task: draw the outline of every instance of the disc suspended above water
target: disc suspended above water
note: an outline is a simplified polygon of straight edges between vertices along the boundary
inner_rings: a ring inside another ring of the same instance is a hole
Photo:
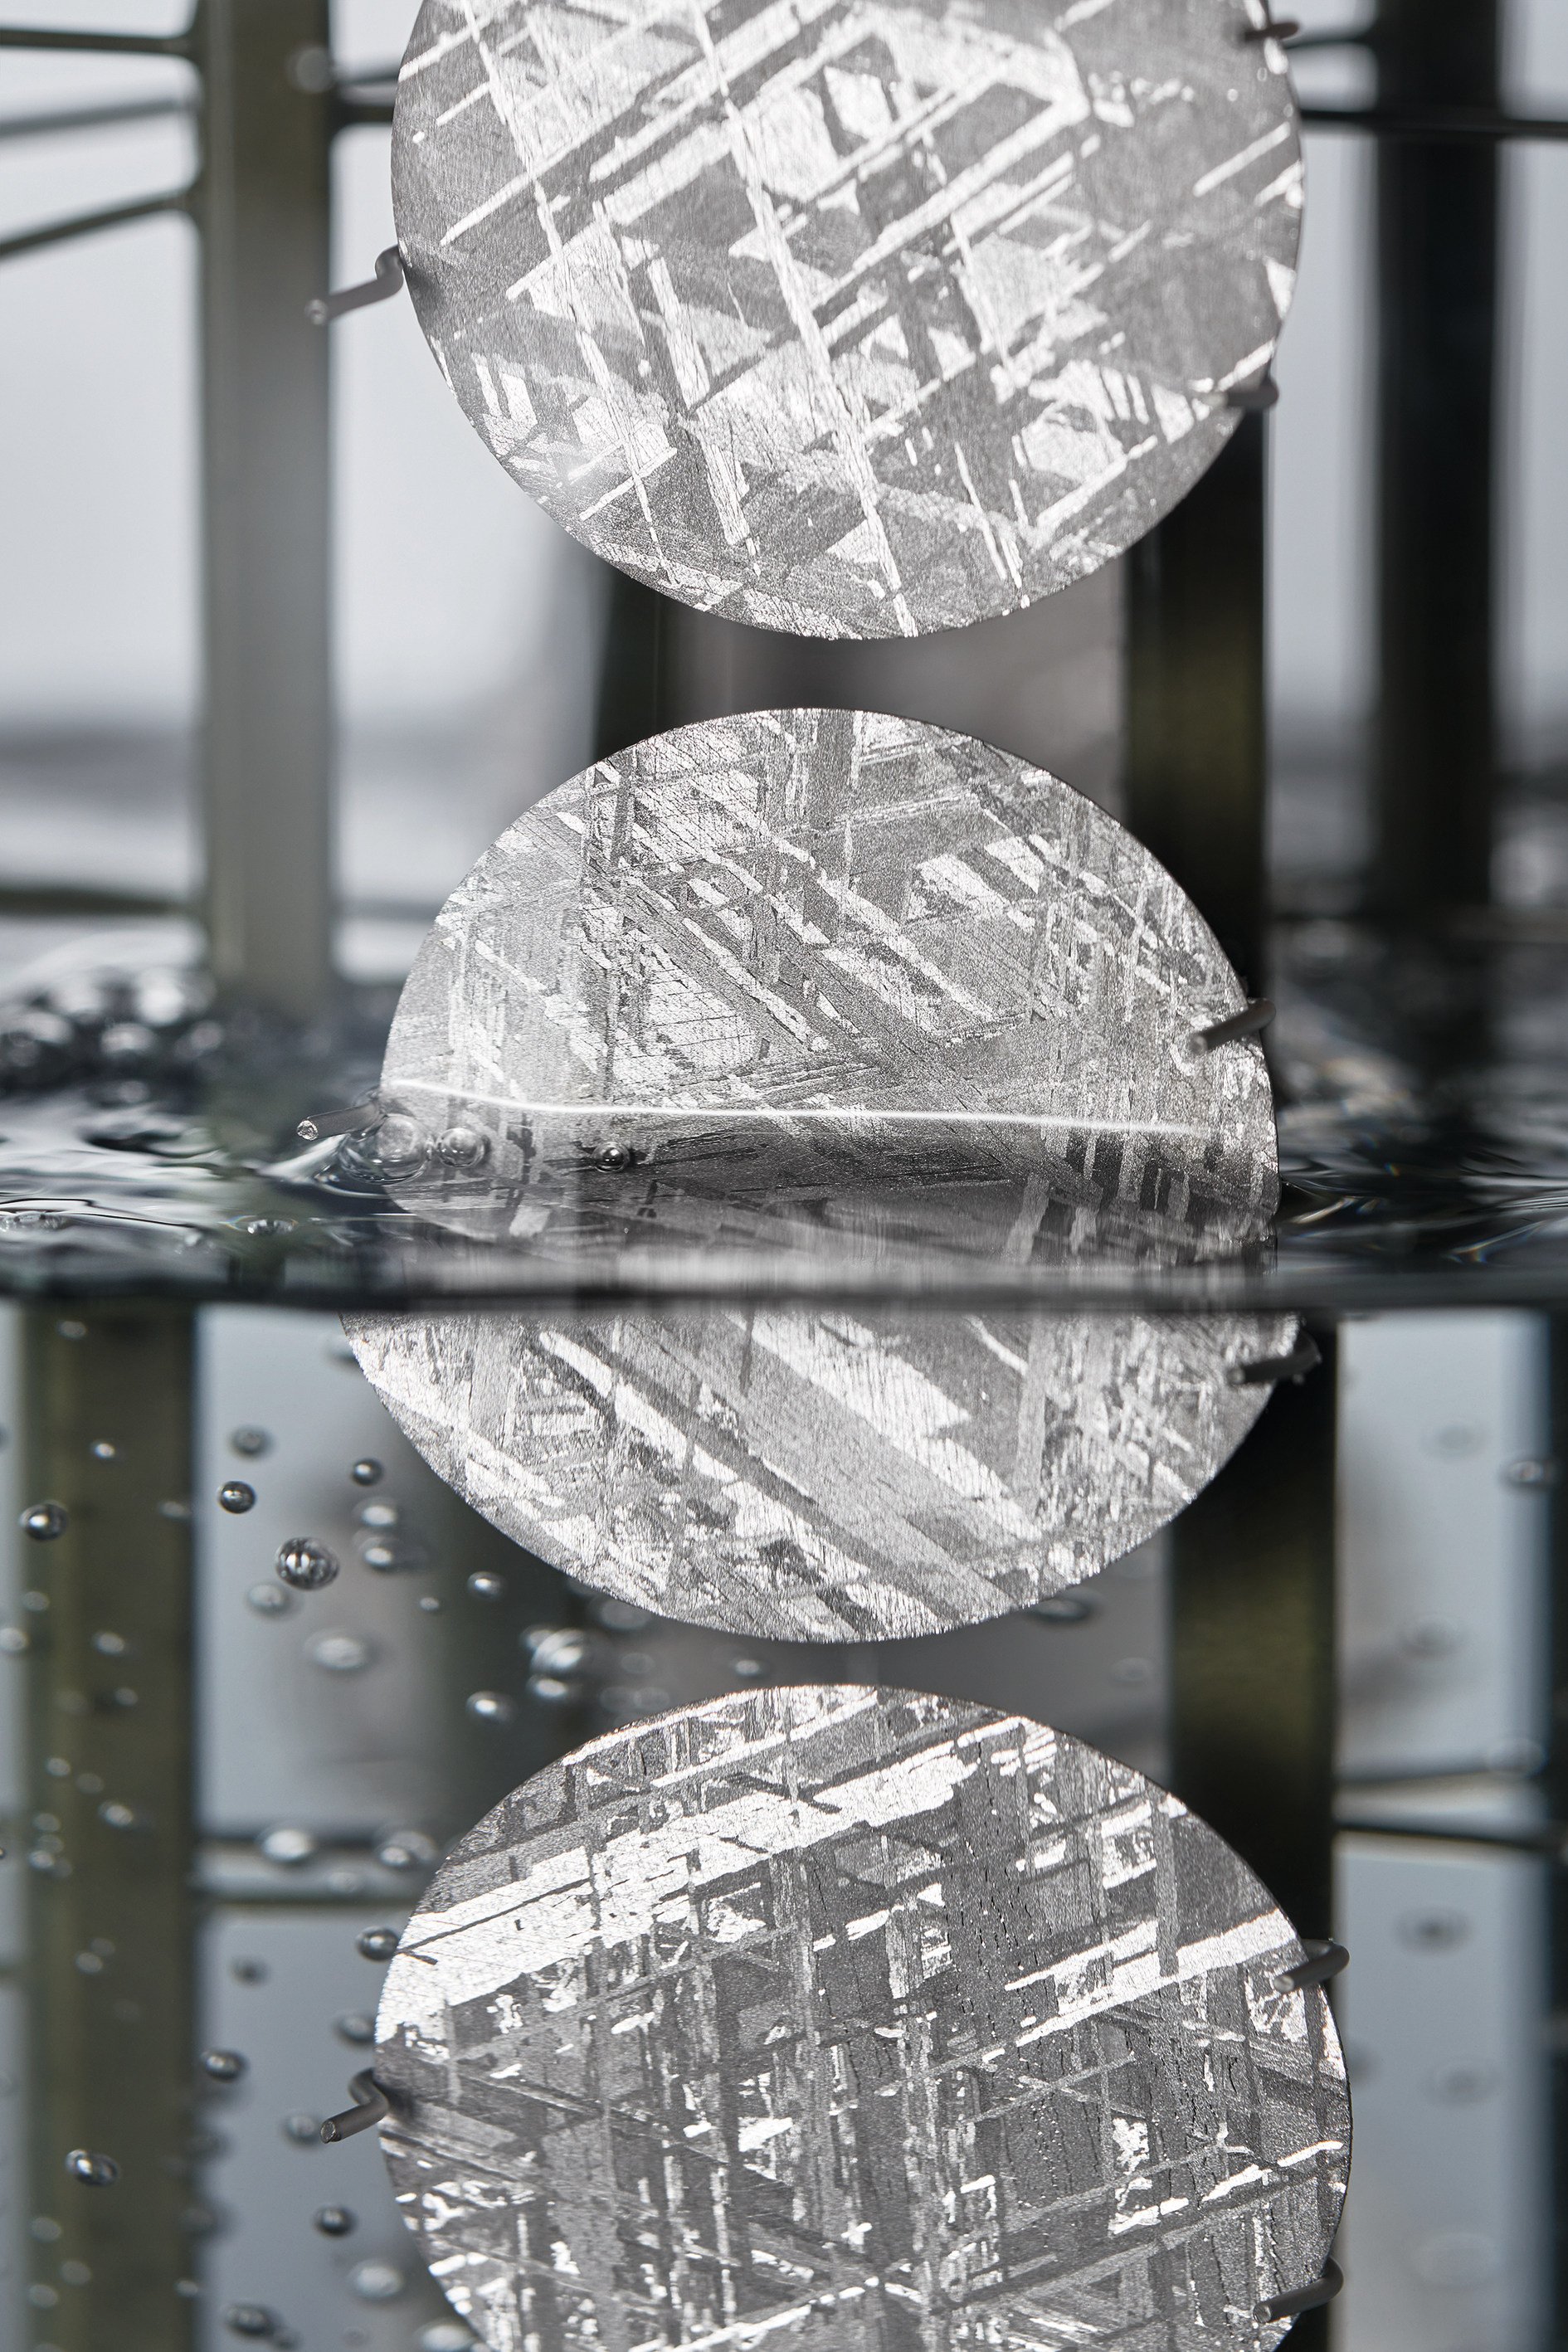
[[[511,474],[595,553],[685,603],[772,627],[827,638],[910,635],[1008,613],[1083,576],[1140,539],[1213,462],[1237,421],[1226,395],[1268,370],[1294,281],[1302,194],[1299,124],[1282,54],[1256,0],[642,0],[632,9],[592,0],[424,0],[402,70],[394,122],[393,189],[399,240],[419,320],[463,410]]]
[[[868,1189],[881,1225],[957,1234],[989,1271],[1050,1258],[1082,1267],[1220,1254],[1262,1228],[1278,1192],[1270,1085],[1256,1040],[1195,1050],[1195,1033],[1238,1012],[1245,996],[1202,919],[1163,870],[1114,820],[1052,777],[970,739],[890,718],[805,710],[712,721],[641,744],[548,795],[487,853],[439,917],[407,980],[386,1051],[374,1150],[404,1205],[459,1229],[585,1265],[637,1235],[810,1254]],[[921,1634],[1004,1613],[1091,1575],[1155,1531],[1210,1478],[1253,1424],[1268,1390],[1236,1382],[1244,1365],[1289,1352],[1291,1319],[744,1305],[540,1315],[406,1314],[351,1318],[348,1336],[384,1402],[434,1468],[500,1528],[551,1562],[656,1613],[756,1636],[835,1639]]]
[[[524,1783],[458,1845],[405,1928],[379,2005],[376,2070],[395,2109],[381,2136],[400,2206],[444,2292],[491,2352],[606,2345],[772,2345],[800,2352],[1109,2344],[1153,2352],[1268,2352],[1287,2329],[1263,2307],[1322,2276],[1350,2164],[1350,2116],[1341,2047],[1322,1990],[1289,1988],[1302,1945],[1264,1887],[1213,1831],[1142,1776],[1058,1731],[976,1706],[904,1692],[814,1685],[719,1698],[598,1739]]]

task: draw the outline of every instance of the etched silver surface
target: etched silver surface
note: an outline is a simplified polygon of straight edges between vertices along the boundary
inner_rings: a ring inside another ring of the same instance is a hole
[[[507,469],[595,552],[689,604],[820,637],[912,635],[1011,611],[1085,574],[1133,542],[1187,491],[1236,425],[1224,395],[1268,368],[1293,287],[1302,194],[1299,127],[1282,50],[1262,38],[1263,0],[425,0],[402,68],[394,125],[393,188],[398,235],[420,323],[465,412]]]
[[[382,1095],[407,1153],[398,1197],[427,1215],[564,1260],[653,1232],[775,1250],[817,1245],[869,1187],[866,1222],[1009,1266],[1041,1257],[1203,1255],[1260,1228],[1277,1192],[1270,1085],[1255,1040],[1194,1055],[1192,1032],[1238,1010],[1243,992],[1189,900],[1124,829],[1057,780],[971,740],[888,717],[796,711],[710,722],[644,743],[548,796],[488,853],[446,908],[410,973],[387,1047]],[[468,1314],[351,1318],[348,1335],[384,1402],[433,1466],[492,1522],[546,1559],[657,1613],[760,1636],[834,1639],[921,1634],[1003,1613],[1089,1576],[1161,1527],[1210,1478],[1252,1425],[1268,1390],[1232,1384],[1237,1364],[1289,1351],[1293,1319],[737,1307],[517,1318]],[[710,1148],[621,1168],[574,1172],[573,1149],[673,1123]],[[886,1123],[910,1120],[921,1156],[889,1180]],[[760,1109],[782,1121],[733,1161],[720,1150],[726,1118],[750,1134]],[[480,1154],[475,1171],[451,1169],[440,1135]]]
[[[596,1740],[515,1790],[455,1849],[405,1930],[379,2005],[376,2070],[395,2107],[381,2136],[401,2207],[440,2286],[491,2352],[780,2347],[794,2352],[1046,2352],[1079,2346],[1150,2352],[1261,2352],[1285,2334],[1258,2306],[1320,2276],[1344,2198],[1351,2126],[1342,2054],[1325,1998],[1281,1985],[1302,1948],[1265,1889],[1214,1832],[1142,1776],[1058,1731],[969,1704],[901,1692],[809,1685],[721,1698]]]

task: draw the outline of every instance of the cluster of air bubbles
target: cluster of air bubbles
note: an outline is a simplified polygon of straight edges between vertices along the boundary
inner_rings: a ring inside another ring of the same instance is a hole
[[[377,1927],[363,1930],[355,1940],[356,1950],[365,1958],[377,1962],[390,1960],[395,1954],[399,1939],[397,1931],[388,1927]]]
[[[247,2073],[248,2063],[242,2053],[230,2050],[215,2048],[203,2051],[198,2062],[202,2073],[216,2084],[229,2084],[237,2082]]]
[[[68,1524],[68,1515],[64,1506],[55,1501],[44,1501],[26,1507],[20,1515],[19,1524],[24,1533],[36,1541],[48,1541],[58,1538],[65,1533]]]
[[[0,1007],[0,1087],[11,1092],[58,1088],[69,1085],[107,1087],[108,1098],[115,1099],[114,1081],[171,1080],[200,1070],[224,1043],[224,1030],[208,1013],[209,991],[195,974],[156,969],[143,972],[81,971],[67,974],[26,998]],[[145,1098],[144,1082],[136,1090]]]
[[[276,1570],[283,1582],[298,1591],[316,1591],[334,1580],[340,1572],[339,1561],[331,1551],[311,1538],[293,1537],[284,1540],[276,1556]]]
[[[257,1501],[256,1490],[247,1483],[240,1480],[229,1480],[218,1489],[217,1500],[221,1508],[231,1515],[242,1515],[253,1509]]]
[[[63,2168],[71,2178],[89,2187],[110,2187],[120,2179],[120,2166],[110,2156],[79,2147],[68,2151]]]

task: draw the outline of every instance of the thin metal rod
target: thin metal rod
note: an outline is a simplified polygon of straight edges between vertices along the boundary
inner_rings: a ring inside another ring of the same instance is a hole
[[[1273,2321],[1292,2318],[1326,2304],[1338,2295],[1344,2284],[1343,2275],[1338,2264],[1331,2258],[1326,2260],[1321,2278],[1303,2287],[1277,2295],[1259,2306],[1259,2316]]]
[[[195,44],[192,31],[169,37],[43,28],[0,26],[0,49],[26,49],[62,52],[130,54],[190,58]]]
[[[1424,141],[1503,142],[1512,141],[1560,142],[1568,139],[1568,118],[1519,115],[1500,110],[1447,107],[1418,109],[1391,106],[1345,107],[1310,105],[1301,109],[1301,120],[1310,127],[1361,131],[1383,138]]]
[[[321,2126],[320,2137],[322,2143],[334,2144],[357,2135],[386,2118],[391,2111],[387,2097],[369,2070],[355,2074],[351,2080],[350,2087],[354,2102],[353,2105],[326,2119]]]
[[[1301,1990],[1328,1982],[1343,1971],[1349,1963],[1350,1954],[1343,1945],[1331,1938],[1302,1938],[1307,1958],[1289,1969],[1281,1973],[1280,1983],[1291,1990]]]
[[[161,99],[0,117],[0,142],[20,141],[160,118],[190,115],[195,111],[195,101],[184,97]]]
[[[394,119],[394,100],[390,98],[371,97],[351,89],[340,88],[334,94],[334,127],[338,129],[390,125]]]
[[[1336,1832],[1448,1844],[1471,1844],[1561,1860],[1568,1858],[1568,1824],[1552,1822],[1514,1828],[1496,1827],[1481,1822],[1443,1822],[1358,1816],[1341,1811],[1334,1816]]]
[[[0,262],[35,251],[164,214],[190,212],[193,192],[189,187],[47,225],[0,241]]]
[[[390,299],[404,289],[405,276],[401,256],[395,245],[376,255],[374,278],[329,295],[313,299],[306,306],[306,316],[316,325],[324,325],[350,311]]]
[[[311,1144],[327,1138],[361,1134],[380,1125],[384,1116],[379,1102],[373,1101],[332,1113],[324,1113],[301,1118],[297,1124],[296,1132],[301,1141]]]
[[[1321,1362],[1321,1350],[1310,1336],[1304,1334],[1294,1349],[1285,1356],[1233,1364],[1226,1370],[1226,1383],[1233,1387],[1276,1384],[1288,1381],[1299,1382]]]
[[[1251,1036],[1270,1024],[1276,1016],[1276,1006],[1271,999],[1260,997],[1248,1003],[1241,1012],[1195,1032],[1191,1042],[1193,1049],[1205,1055],[1226,1044]]]

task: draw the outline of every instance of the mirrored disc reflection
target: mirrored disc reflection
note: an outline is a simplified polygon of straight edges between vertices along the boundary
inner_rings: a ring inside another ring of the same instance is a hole
[[[1237,425],[1226,394],[1267,371],[1294,286],[1302,185],[1298,121],[1283,51],[1264,37],[1261,0],[643,0],[633,16],[587,0],[424,0],[402,71],[393,132],[393,191],[399,238],[420,323],[465,414],[513,478],[595,552],[690,605],[823,638],[910,635],[1018,609],[1123,552],[1189,489]]]
[[[376,2071],[395,2106],[381,2137],[401,2208],[444,2292],[492,2352],[605,2344],[773,2344],[803,2351],[1134,2343],[1145,2352],[1263,2352],[1286,2332],[1263,2306],[1320,2278],[1344,2199],[1351,2126],[1342,2053],[1324,1994],[1283,1981],[1303,1954],[1293,1927],[1232,1850],[1178,1801],[1130,1769],[1048,1727],[961,1702],[871,1688],[810,1686],[728,1696],[598,1739],[520,1787],[459,1843],[405,1929],[379,2006]]]
[[[1256,1039],[1197,1050],[1197,1033],[1241,1009],[1244,992],[1189,901],[1122,828],[1058,781],[966,738],[864,714],[788,712],[710,723],[647,742],[553,793],[489,851],[441,915],[410,975],[386,1050],[380,1128],[354,1142],[403,1207],[480,1239],[591,1269],[630,1249],[722,1247],[777,1263],[919,1264],[935,1249],[998,1271],[1047,1259],[1083,1268],[1218,1257],[1259,1242],[1277,1195],[1271,1094]],[[1268,1391],[1237,1383],[1243,1366],[1289,1351],[1291,1319],[745,1306],[677,1310],[352,1318],[348,1335],[388,1409],[442,1475],[509,1535],[602,1589],[668,1616],[762,1636],[831,1639],[921,1633],[1002,1613],[1090,1575],[1158,1528],[1207,1481],[1252,1425]]]

